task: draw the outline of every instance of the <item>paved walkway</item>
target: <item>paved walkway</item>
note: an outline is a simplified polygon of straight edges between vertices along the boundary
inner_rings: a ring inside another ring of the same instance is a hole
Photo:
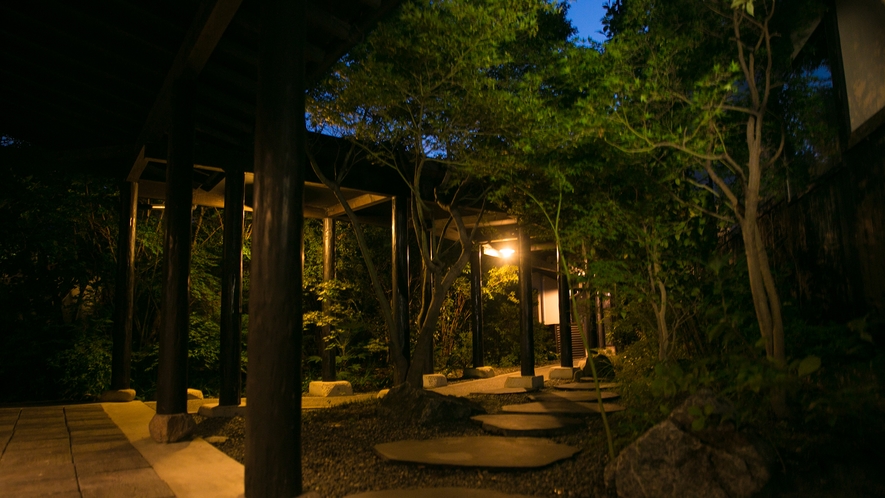
[[[140,402],[48,407],[0,408],[0,495],[12,497],[129,497],[133,498],[188,497],[236,497],[243,495],[243,466],[201,439],[180,443],[161,445],[149,438],[148,424],[155,412]]]
[[[500,375],[486,379],[480,379],[455,383],[447,386],[431,389],[432,391],[447,395],[466,396],[474,392],[485,391],[503,388],[508,377],[517,377],[522,374],[518,371],[508,374]],[[558,365],[549,365],[542,367],[535,367],[535,375],[544,377],[549,380],[549,371]]]

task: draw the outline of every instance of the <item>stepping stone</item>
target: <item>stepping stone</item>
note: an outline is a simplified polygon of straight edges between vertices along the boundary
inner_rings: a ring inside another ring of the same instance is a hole
[[[537,414],[546,414],[555,415],[559,414],[572,415],[599,413],[598,403],[578,402],[573,402],[566,400],[560,401],[546,401],[503,406],[501,410],[510,413]],[[625,410],[625,407],[612,403],[604,403],[606,413]]]
[[[492,490],[449,487],[445,488],[418,488],[376,491],[372,491],[358,494],[348,495],[344,498],[533,498],[525,495],[517,495],[507,494]]]
[[[509,388],[505,387],[503,388],[493,389],[482,391],[476,391],[469,393],[476,395],[498,395],[519,394],[523,394],[536,391],[524,388]]]
[[[554,385],[554,389],[567,391],[574,390],[584,391],[595,390],[595,384],[591,382],[583,382],[563,384],[555,386]],[[599,386],[600,389],[609,389],[619,387],[620,383],[612,383],[600,383]]]
[[[560,401],[564,399],[569,401],[580,402],[597,402],[597,393],[593,391],[589,392],[585,391],[560,391],[558,392],[550,392],[534,394],[527,397],[534,401]],[[599,393],[603,400],[609,400],[616,399],[620,397],[618,393],[610,391],[603,391]]]
[[[502,412],[513,413],[527,414],[568,415],[588,415],[596,412],[581,404],[565,400],[560,401],[550,401],[536,402],[513,405],[506,405],[501,408]]]
[[[566,432],[575,427],[583,426],[583,422],[579,419],[549,415],[501,414],[494,414],[490,415],[479,415],[470,418],[481,423],[484,431],[506,436],[513,436],[536,437],[557,435]]]
[[[516,438],[485,436],[455,437],[424,440],[408,440],[375,445],[375,452],[383,458],[391,461],[441,466],[514,469],[543,467],[563,459],[569,458],[581,450],[577,448],[556,443],[547,439],[531,438]]]

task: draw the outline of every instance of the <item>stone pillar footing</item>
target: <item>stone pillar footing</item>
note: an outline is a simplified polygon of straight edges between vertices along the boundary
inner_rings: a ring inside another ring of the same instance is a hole
[[[312,396],[328,397],[337,396],[349,396],[353,395],[353,390],[349,381],[336,381],[332,382],[314,381],[309,383],[309,395]]]
[[[478,378],[476,379],[496,377],[496,374],[492,367],[483,366],[485,367],[469,368],[465,369],[463,373],[463,378]]]
[[[118,390],[111,390],[103,392],[100,397],[100,402],[129,402],[134,400],[137,392],[133,389],[120,389]]]
[[[555,367],[550,370],[549,375],[549,379],[574,380],[575,373],[580,370],[578,368],[570,367]]]
[[[246,403],[244,399],[240,405],[220,405],[216,403],[208,403],[200,406],[197,413],[201,416],[207,418],[229,418],[237,416],[243,417],[245,418],[247,411]]]
[[[543,376],[517,376],[513,377],[508,377],[505,382],[505,388],[522,388],[532,390],[541,390],[544,386],[544,381]]]
[[[204,396],[201,390],[192,388],[188,388],[187,391],[187,399],[189,400],[200,399],[200,400],[204,399]]]
[[[423,386],[425,389],[429,389],[446,386],[447,384],[447,379],[445,375],[439,374],[428,374],[423,376]]]
[[[157,414],[150,420],[149,427],[151,436],[157,443],[173,443],[189,439],[191,438],[196,425],[191,415],[187,413],[180,413],[176,414]]]

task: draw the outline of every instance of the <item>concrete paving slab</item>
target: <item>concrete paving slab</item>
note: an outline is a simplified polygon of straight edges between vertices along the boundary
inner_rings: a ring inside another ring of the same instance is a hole
[[[562,400],[564,401],[551,401],[535,402],[513,405],[506,405],[501,408],[502,411],[508,413],[535,414],[562,415],[588,415],[596,412],[578,403]]]
[[[440,466],[494,468],[512,469],[544,467],[562,459],[569,458],[580,450],[577,448],[538,438],[516,438],[484,436],[456,437],[425,440],[410,440],[379,444],[374,447],[377,454],[385,459],[398,462]]]
[[[103,436],[110,436],[121,435],[120,429],[115,426],[111,426],[109,427],[105,425],[98,428],[91,427],[81,428],[71,428],[70,433],[72,440],[74,439],[91,438]]]
[[[64,446],[58,445],[26,450],[14,449],[6,451],[0,460],[0,465],[7,466],[23,465],[28,466],[62,465],[71,462],[71,453],[69,445],[65,444]]]
[[[72,453],[75,458],[79,455],[96,452],[111,452],[131,448],[131,443],[124,437],[120,439],[108,441],[76,444],[72,444],[71,449]]]
[[[50,496],[53,498],[72,497],[81,498],[76,477],[56,477],[50,475],[46,476],[23,478],[15,480],[7,480],[0,476],[0,489],[4,491],[4,496],[19,497],[39,497]]]
[[[533,498],[525,495],[518,495],[508,494],[492,490],[449,487],[447,488],[419,488],[373,491],[356,494],[348,495],[344,498]]]
[[[83,498],[115,498],[124,497],[159,498],[174,497],[175,495],[168,485],[160,479],[154,469],[148,468],[125,470],[80,476],[78,480]],[[212,496],[210,493],[203,496]]]
[[[539,437],[552,436],[568,432],[585,424],[581,420],[567,417],[548,415],[502,414],[493,414],[489,415],[478,415],[470,418],[481,423],[484,431],[505,436]]]
[[[585,391],[554,391],[552,392],[539,393],[528,396],[534,401],[551,401],[564,400],[579,402],[597,402],[597,393],[594,391],[589,392]],[[602,391],[600,394],[603,400],[612,400],[621,397],[618,393],[611,391]]]
[[[97,443],[120,442],[126,442],[127,440],[126,436],[119,432],[114,434],[95,435],[87,434],[81,434],[71,437],[71,443],[72,447]]]
[[[99,452],[92,452],[78,453],[74,455],[74,463],[79,477],[82,476],[104,472],[108,472],[144,468],[150,465],[139,452],[133,448],[130,443],[129,448],[120,448]]]
[[[13,434],[13,440],[24,441],[39,440],[60,439],[69,440],[69,433],[65,427],[55,428],[48,428],[42,429],[38,427],[22,429],[16,428]]]
[[[149,432],[148,425],[155,412],[143,403],[135,401],[127,403],[102,403],[103,409],[150,465],[156,473],[168,486],[175,495],[181,498],[194,497],[238,497],[244,494],[244,466],[201,439],[171,444],[158,444],[152,440]],[[129,496],[139,496],[130,492]]]
[[[575,383],[568,383],[554,386],[554,389],[559,390],[571,390],[586,391],[595,390],[595,384],[591,382],[579,382]],[[599,389],[611,389],[619,387],[619,383],[604,382],[599,384]]]
[[[0,465],[0,489],[15,489],[20,485],[47,479],[48,480],[63,480],[70,479],[74,480],[74,490],[76,490],[76,476],[75,467],[71,461],[62,464],[37,466],[29,465]],[[9,492],[9,495],[16,496],[16,493]]]
[[[6,452],[36,450],[44,448],[60,447],[63,448],[69,447],[69,440],[65,439],[52,439],[42,440],[36,439],[24,440],[14,437],[8,444]]]

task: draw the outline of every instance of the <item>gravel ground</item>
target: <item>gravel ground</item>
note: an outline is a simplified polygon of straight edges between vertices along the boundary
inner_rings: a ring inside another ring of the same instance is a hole
[[[430,427],[394,424],[387,420],[381,420],[374,414],[379,401],[373,400],[328,409],[303,412],[302,431],[303,486],[305,491],[314,490],[326,498],[335,498],[366,491],[403,488],[456,486],[491,489],[503,492],[541,497],[581,497],[604,496],[603,473],[606,451],[601,420],[598,416],[587,417],[583,428],[571,434],[550,438],[556,442],[571,445],[582,449],[575,457],[541,469],[508,471],[429,467],[388,462],[375,455],[373,448],[375,444],[410,439],[428,439],[442,437],[488,435],[471,421],[456,422]],[[215,446],[241,463],[244,459],[244,420],[239,417],[228,419],[207,419],[197,416],[197,436],[227,436],[228,440]],[[526,394],[470,397],[484,406],[489,413],[497,413],[503,405],[530,402]]]

